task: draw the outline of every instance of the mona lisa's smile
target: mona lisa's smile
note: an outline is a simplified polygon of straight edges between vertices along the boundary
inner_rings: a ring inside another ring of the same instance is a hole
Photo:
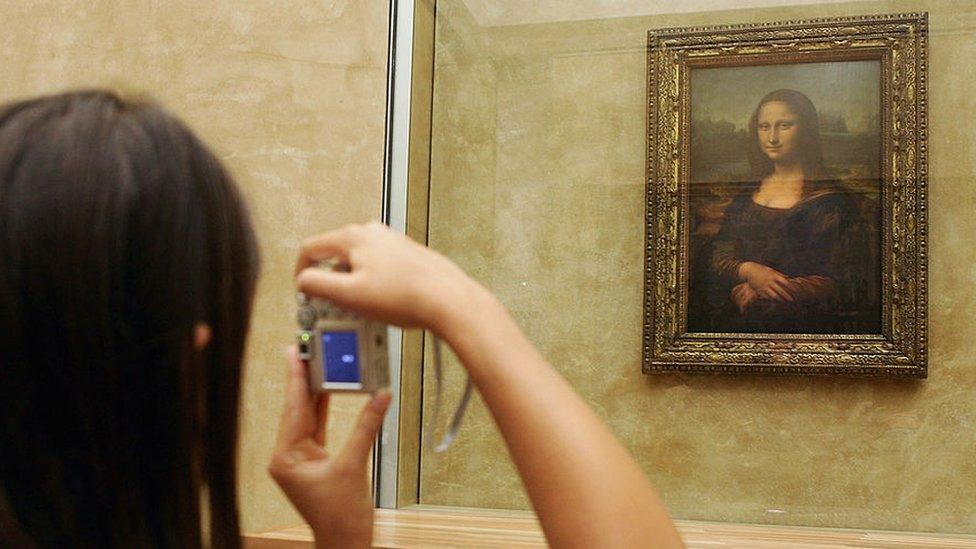
[[[771,101],[761,107],[758,118],[757,131],[761,148],[773,163],[787,161],[796,153],[799,132],[798,123],[798,117],[784,101]]]

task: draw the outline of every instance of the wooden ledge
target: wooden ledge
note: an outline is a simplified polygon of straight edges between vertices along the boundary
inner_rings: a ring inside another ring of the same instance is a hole
[[[486,548],[547,547],[537,520],[532,512],[416,506],[397,510],[378,509],[375,516],[374,547],[392,549],[466,547]],[[870,548],[875,549],[976,549],[976,536],[840,529],[755,525],[690,521],[675,521],[689,549],[774,549]],[[307,525],[264,533],[244,535],[244,546],[249,549],[275,549],[312,547],[312,535]]]

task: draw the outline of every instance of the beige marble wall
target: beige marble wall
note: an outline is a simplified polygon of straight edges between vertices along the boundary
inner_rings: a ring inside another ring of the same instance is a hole
[[[975,533],[976,447],[976,301],[972,294],[976,260],[973,180],[976,175],[976,126],[965,121],[976,106],[972,90],[976,84],[976,4],[970,2],[903,0],[481,28],[458,0],[440,0],[438,8],[433,137],[430,242],[486,283],[512,310],[534,342],[603,417],[635,455],[677,517],[689,519]],[[745,377],[641,376],[641,351],[645,123],[645,33],[649,28],[722,24],[925,10],[930,11],[930,378],[924,381]],[[479,401],[473,408],[454,447],[443,455],[422,455],[421,502],[429,504],[525,509],[528,502],[488,414]],[[458,395],[461,379],[456,367],[449,380],[448,403]],[[733,8],[736,0],[714,1],[713,6]]]
[[[3,2],[0,38],[0,101],[80,87],[106,86],[124,90],[149,92],[190,123],[217,152],[242,186],[253,211],[264,259],[246,368],[243,398],[240,476],[243,528],[252,532],[301,522],[265,473],[281,405],[285,366],[282,356],[293,330],[293,294],[290,271],[299,241],[306,236],[347,223],[380,217],[388,3],[384,0],[189,2],[47,0],[31,2]],[[343,440],[362,401],[354,397],[334,398],[332,440]]]

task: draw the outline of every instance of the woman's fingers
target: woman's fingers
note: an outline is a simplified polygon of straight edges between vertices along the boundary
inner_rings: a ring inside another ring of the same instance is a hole
[[[309,238],[302,243],[294,271],[295,275],[307,268],[319,262],[334,258],[347,259],[350,249],[359,239],[363,227],[356,225],[349,225],[342,228]]]
[[[785,275],[776,270],[769,267],[765,267],[765,272],[759,279],[755,287],[761,297],[779,302],[786,301],[793,301],[793,297],[789,289],[789,280]]]
[[[384,391],[375,395],[364,408],[360,414],[357,426],[339,455],[335,458],[350,466],[357,466],[366,462],[374,441],[383,422],[383,418],[392,398],[390,392]]]
[[[733,300],[736,304],[742,313],[744,307],[745,302],[747,295],[746,290],[741,286],[736,286],[733,290]]]
[[[768,298],[778,302],[783,302],[788,300],[783,294],[778,288],[771,284],[767,291],[767,296]]]
[[[307,295],[317,296],[336,303],[341,306],[349,304],[357,294],[357,286],[361,280],[361,274],[354,272],[331,271],[323,269],[309,267],[304,269],[297,274],[296,283],[299,290]]]
[[[307,372],[307,367],[304,362],[300,360],[295,346],[290,346],[287,353],[290,370],[289,377],[286,389],[285,404],[278,430],[277,450],[282,451],[304,439],[316,438],[321,427],[318,423],[325,424],[324,420],[327,413],[327,399],[317,401],[309,391]],[[324,433],[320,436],[324,442]]]
[[[740,312],[744,313],[749,306],[759,295],[755,293],[748,286],[740,292],[739,304]]]
[[[774,282],[770,282],[763,289],[760,293],[765,298],[779,302],[782,302],[786,300],[785,298],[776,286]]]
[[[314,439],[319,446],[324,447],[326,440],[326,430],[330,393],[325,392],[318,394],[318,399],[316,405],[316,418],[315,422],[316,428]]]
[[[732,291],[732,298],[740,313],[745,313],[745,310],[758,298],[760,294],[756,293],[748,283],[741,283],[734,287]]]
[[[792,302],[794,300],[792,295],[787,288],[788,283],[785,279],[783,280],[776,279],[771,282],[770,286],[777,295],[784,300]]]

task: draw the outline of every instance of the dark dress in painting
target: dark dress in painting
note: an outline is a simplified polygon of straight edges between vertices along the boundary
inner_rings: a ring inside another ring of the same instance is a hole
[[[822,333],[851,334],[880,332],[880,313],[877,269],[871,263],[877,261],[877,253],[872,253],[870,231],[877,223],[866,223],[864,210],[851,195],[836,184],[822,184],[792,208],[782,209],[761,206],[753,201],[754,186],[739,193],[726,208],[721,226],[712,243],[707,269],[707,299],[710,312],[709,331],[739,333]],[[739,265],[748,261],[763,264],[780,272],[790,279],[793,301],[756,300],[743,312],[731,300],[732,289],[742,282],[737,276]]]

